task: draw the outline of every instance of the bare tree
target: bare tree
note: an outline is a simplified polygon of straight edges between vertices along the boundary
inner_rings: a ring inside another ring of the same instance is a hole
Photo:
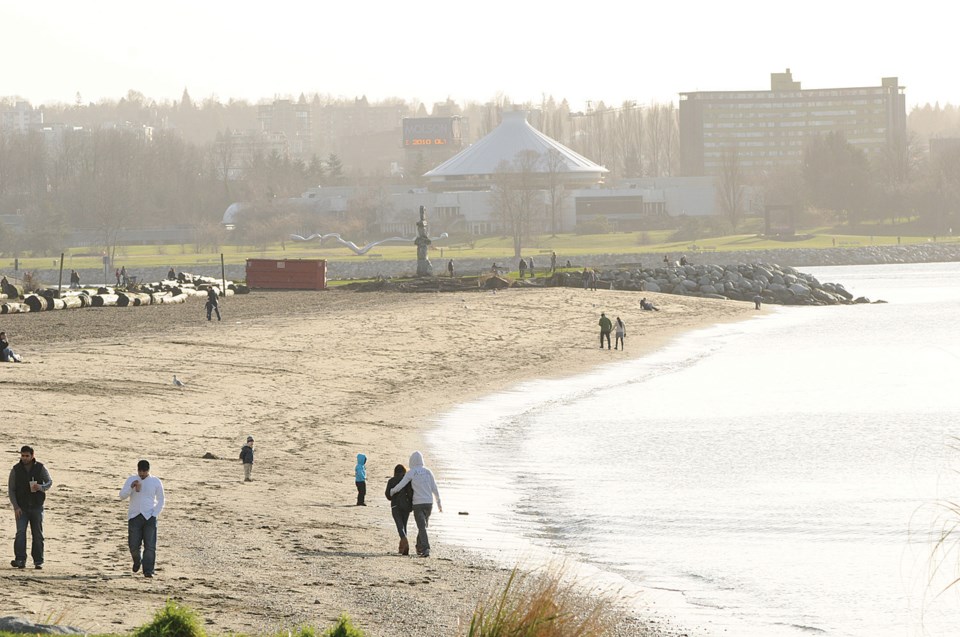
[[[543,158],[546,170],[547,190],[549,201],[549,208],[551,231],[553,236],[562,231],[562,225],[560,221],[560,213],[566,192],[562,175],[566,170],[566,164],[561,153],[551,147]]]
[[[743,175],[736,147],[725,149],[722,154],[718,193],[720,208],[723,215],[729,222],[735,232],[741,220],[743,200]]]
[[[520,257],[525,239],[530,237],[538,210],[536,203],[538,190],[536,168],[541,160],[540,154],[531,150],[518,152],[512,162],[502,161],[494,176],[494,185],[492,192],[494,207],[498,212],[505,231],[512,237],[515,257]]]

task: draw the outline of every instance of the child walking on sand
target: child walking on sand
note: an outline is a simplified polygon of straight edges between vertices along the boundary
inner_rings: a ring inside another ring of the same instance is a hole
[[[361,453],[357,453],[357,464],[355,468],[355,480],[358,493],[356,506],[365,506],[365,501],[366,486],[365,482],[366,476],[366,467],[365,469],[366,456]]]

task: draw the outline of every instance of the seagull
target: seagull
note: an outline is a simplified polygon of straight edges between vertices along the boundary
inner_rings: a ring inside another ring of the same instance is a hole
[[[173,385],[177,387],[183,387],[184,383],[178,379],[176,375],[173,375]]]

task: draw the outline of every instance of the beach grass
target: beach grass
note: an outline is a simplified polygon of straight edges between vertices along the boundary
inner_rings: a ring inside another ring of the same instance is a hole
[[[614,623],[610,618],[611,611],[609,599],[604,595],[596,593],[586,598],[566,580],[562,568],[555,568],[544,574],[530,574],[514,569],[503,589],[477,605],[470,622],[467,637],[601,637],[609,634]]]

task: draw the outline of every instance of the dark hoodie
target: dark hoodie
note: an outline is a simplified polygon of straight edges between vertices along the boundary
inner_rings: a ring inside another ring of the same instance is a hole
[[[402,464],[398,464],[395,468],[394,475],[388,482],[386,487],[385,494],[386,498],[391,501],[391,506],[399,508],[405,511],[412,511],[413,487],[411,483],[408,483],[405,488],[400,491],[393,496],[390,495],[391,490],[402,480],[406,473],[406,470]]]

